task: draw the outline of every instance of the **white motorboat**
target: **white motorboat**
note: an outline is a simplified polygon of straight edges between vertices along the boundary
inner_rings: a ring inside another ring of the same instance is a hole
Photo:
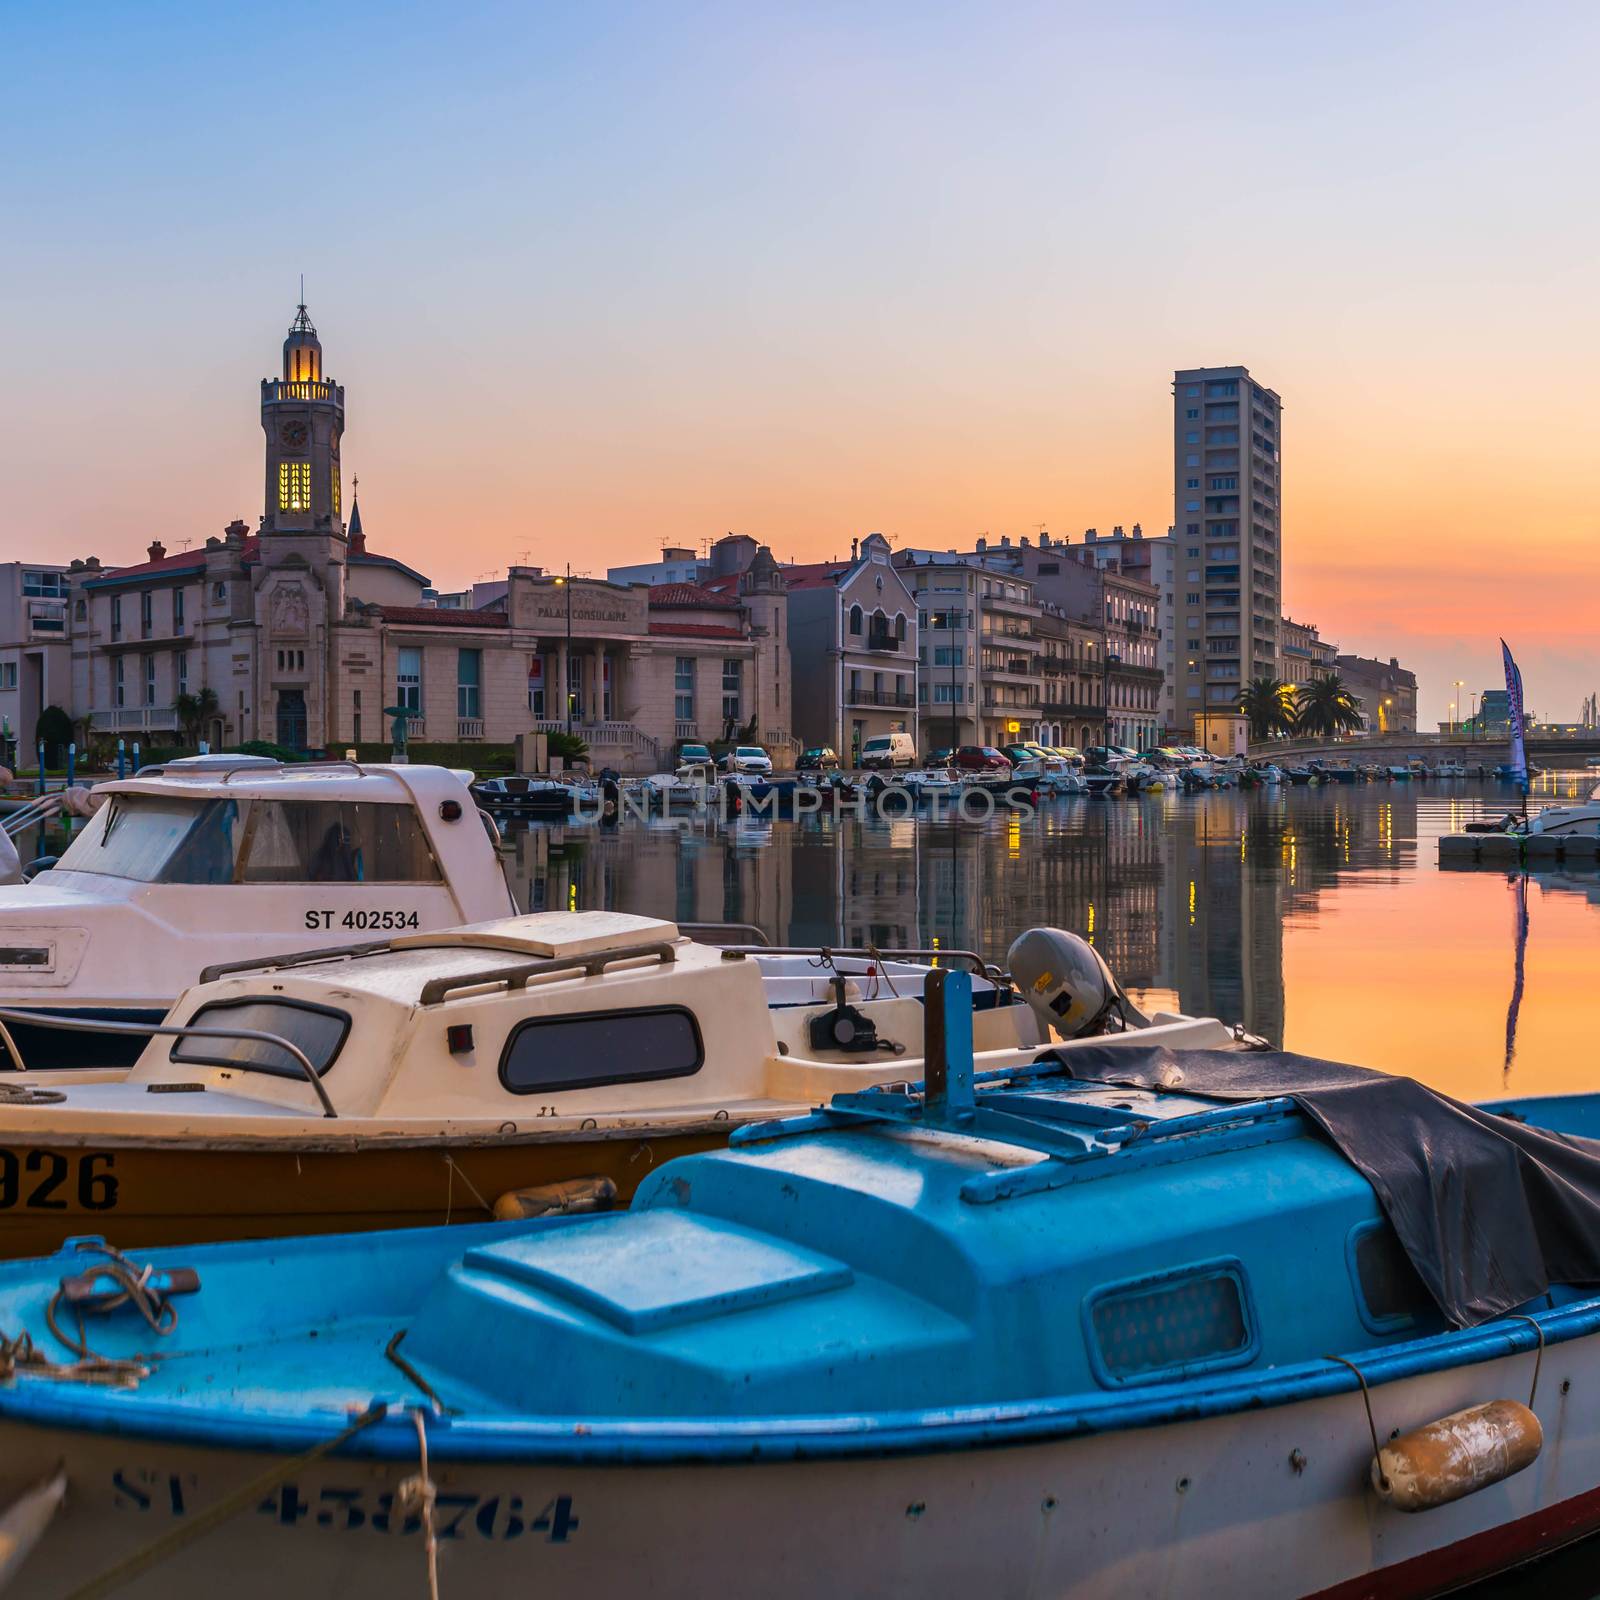
[[[232,963],[207,972],[182,996],[127,1076],[64,1070],[9,1072],[0,1083],[0,1149],[29,1174],[47,1150],[70,1176],[54,1207],[0,1207],[0,1255],[45,1254],[70,1236],[114,1225],[122,1237],[151,1242],[488,1219],[500,1198],[553,1184],[600,1184],[625,1197],[660,1159],[724,1141],[731,1126],[803,1110],[837,1093],[923,1077],[926,988],[935,972],[956,968],[971,973],[971,1032],[980,1068],[1013,1067],[1049,1041],[1042,1019],[1067,1040],[1138,1038],[1143,1042],[1225,1049],[1235,1036],[1218,1022],[1135,1011],[1093,950],[1072,935],[1040,930],[1026,937],[1051,949],[1066,1005],[1043,1015],[972,951],[852,951],[692,943],[673,922],[615,912],[540,913],[274,961]]]
[[[1441,857],[1469,858],[1496,864],[1531,859],[1560,860],[1566,862],[1600,861],[1600,786],[1582,804],[1547,806],[1532,814],[1506,813],[1502,817],[1470,825],[1460,832],[1441,835],[1439,845]]]
[[[25,882],[0,886],[0,1003],[105,1022],[157,1023],[204,967],[222,960],[259,959],[410,931],[425,932],[507,915],[515,910],[500,862],[494,827],[478,810],[462,774],[428,765],[365,765],[345,761],[313,764],[174,764],[95,787],[98,807],[53,867]],[[49,1062],[64,1036],[23,1027],[17,1039],[27,1060]],[[103,1065],[129,1064],[141,1040],[105,1035]]]

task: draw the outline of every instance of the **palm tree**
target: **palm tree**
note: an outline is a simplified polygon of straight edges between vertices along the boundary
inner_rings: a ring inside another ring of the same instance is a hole
[[[1262,675],[1252,680],[1241,693],[1239,705],[1241,712],[1250,719],[1252,737],[1259,740],[1290,731],[1295,727],[1293,692],[1289,686],[1271,675]]]
[[[174,703],[175,714],[189,744],[198,745],[205,725],[219,710],[219,700],[215,690],[205,686],[195,694],[185,693],[178,695]]]
[[[1300,686],[1297,692],[1295,707],[1295,724],[1297,731],[1323,737],[1332,737],[1361,730],[1363,718],[1359,703],[1344,684],[1341,677],[1335,673]]]

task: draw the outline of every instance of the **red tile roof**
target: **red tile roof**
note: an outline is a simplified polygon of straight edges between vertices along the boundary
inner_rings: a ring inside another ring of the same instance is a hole
[[[648,603],[651,608],[710,609],[723,610],[738,609],[738,602],[698,584],[681,583],[650,586]]]
[[[121,567],[104,569],[99,577],[87,580],[88,586],[141,578],[146,576],[175,574],[180,572],[203,569],[206,551],[202,547],[168,554],[156,559]],[[245,539],[242,551],[243,558],[247,561],[257,558],[260,536],[252,535]]]
[[[383,621],[407,624],[434,625],[449,628],[503,628],[509,626],[510,620],[508,613],[501,611],[473,610],[418,606],[400,606],[386,605],[379,608]]]
[[[654,636],[676,636],[702,638],[718,638],[740,640],[745,637],[739,626],[652,621],[649,625],[649,633]]]
[[[787,589],[805,589],[835,586],[838,578],[849,572],[857,563],[853,561],[834,561],[819,563],[788,565],[780,569]]]

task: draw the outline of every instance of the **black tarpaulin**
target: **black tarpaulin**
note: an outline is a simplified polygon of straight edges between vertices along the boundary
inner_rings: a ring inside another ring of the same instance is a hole
[[[1232,1101],[1288,1096],[1368,1180],[1418,1273],[1451,1324],[1466,1327],[1493,1319],[1545,1293],[1551,1285],[1600,1286],[1600,1141],[1559,1134],[1479,1110],[1409,1079],[1286,1052],[1144,1049],[1120,1046],[1077,1046],[1056,1056],[1073,1077],[1154,1090],[1166,1089]]]

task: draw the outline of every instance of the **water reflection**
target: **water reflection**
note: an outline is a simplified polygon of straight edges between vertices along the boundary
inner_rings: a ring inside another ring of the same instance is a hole
[[[996,960],[1020,930],[1045,922],[1089,936],[1127,986],[1152,1002],[1235,1020],[1289,1048],[1417,1075],[1455,1093],[1476,1097],[1588,1086],[1586,983],[1600,927],[1600,879],[1556,871],[1530,879],[1523,990],[1511,1063],[1506,1060],[1507,1015],[1514,984],[1519,875],[1438,870],[1436,836],[1510,805],[1510,791],[1494,783],[1457,782],[1158,795],[1130,801],[1047,801],[1033,817],[1001,816],[979,823],[831,819],[661,822],[618,829],[533,827],[514,836],[510,864],[520,902],[532,909],[611,907],[698,921],[754,923],[777,942],[976,948]],[[1543,798],[1586,795],[1593,778],[1561,774],[1539,780]]]

